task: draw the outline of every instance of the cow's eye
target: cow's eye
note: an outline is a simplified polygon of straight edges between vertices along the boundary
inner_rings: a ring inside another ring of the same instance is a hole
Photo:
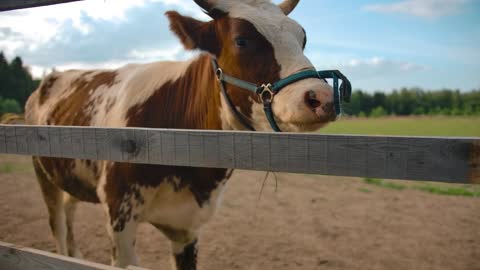
[[[241,38],[236,38],[235,41],[235,46],[239,48],[244,48],[248,47],[248,45],[249,41],[245,38],[243,38],[239,37]]]

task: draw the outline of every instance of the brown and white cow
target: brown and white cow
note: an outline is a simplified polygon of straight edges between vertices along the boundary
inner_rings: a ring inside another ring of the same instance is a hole
[[[140,65],[130,65],[114,70],[102,70],[54,72],[46,77],[29,99],[26,108],[26,122],[33,125],[51,125],[169,128],[222,130],[241,130],[245,128],[227,106],[214,73],[211,60],[214,56],[225,73],[259,85],[266,82],[273,82],[305,69],[313,69],[312,63],[303,54],[307,35],[299,24],[287,16],[297,4],[297,0],[286,0],[278,6],[267,0],[195,0],[214,20],[202,22],[171,11],[166,13],[172,30],[188,50],[198,49],[204,52],[188,62],[158,62]],[[33,163],[50,215],[50,224],[56,243],[58,253],[73,256],[81,256],[74,242],[72,227],[75,204],[80,201],[102,204],[108,218],[107,228],[112,241],[112,264],[119,266],[137,265],[137,258],[134,249],[137,226],[141,222],[151,223],[171,240],[174,264],[177,269],[196,269],[197,239],[200,228],[209,220],[219,206],[231,171],[224,169],[198,168],[182,168],[170,166],[132,164],[113,162],[34,157]],[[313,131],[335,119],[335,113],[332,109],[333,96],[331,86],[319,79],[305,79],[290,85],[277,95],[273,103],[273,110],[277,124],[285,131]],[[234,106],[256,130],[271,130],[258,97],[253,92],[227,84],[226,90]]]

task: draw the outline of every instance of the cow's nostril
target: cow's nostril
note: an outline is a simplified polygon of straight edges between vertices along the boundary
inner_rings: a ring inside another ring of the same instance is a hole
[[[321,106],[321,102],[316,98],[316,94],[312,89],[305,94],[305,102],[308,107],[313,110]]]
[[[313,99],[309,99],[308,103],[310,107],[314,109],[315,108],[319,107],[322,104],[317,100]]]

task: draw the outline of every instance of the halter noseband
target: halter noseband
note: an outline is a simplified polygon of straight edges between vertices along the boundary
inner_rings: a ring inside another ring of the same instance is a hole
[[[348,102],[350,101],[351,91],[351,85],[348,79],[338,70],[330,70],[322,71],[308,70],[302,71],[291,75],[274,83],[266,83],[259,86],[254,84],[231,76],[224,73],[222,69],[218,65],[216,59],[212,57],[212,65],[216,76],[220,84],[221,91],[231,111],[246,128],[252,131],[255,131],[248,119],[237,110],[226,92],[225,82],[226,83],[251,91],[258,95],[263,104],[263,108],[266,116],[273,130],[277,132],[281,132],[274,118],[272,107],[272,105],[275,95],[279,93],[285,87],[298,81],[310,78],[324,79],[333,79],[334,102],[336,114],[339,115],[341,112],[341,101]],[[338,81],[341,78],[342,82],[339,87]]]

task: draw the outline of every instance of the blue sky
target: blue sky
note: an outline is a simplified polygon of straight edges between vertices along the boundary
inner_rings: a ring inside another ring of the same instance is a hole
[[[358,0],[352,1],[316,0],[302,0],[291,16],[306,28],[308,39],[306,54],[318,69],[339,69],[350,78],[354,87],[372,92],[376,90],[390,91],[395,88],[416,86],[428,89],[453,88],[467,91],[475,88],[480,89],[480,0]],[[81,68],[113,68],[134,62],[148,62],[162,60],[185,60],[193,55],[183,50],[176,38],[168,31],[168,24],[163,14],[167,10],[174,10],[206,20],[208,19],[191,0],[91,0],[81,2],[54,6],[0,13],[0,49],[10,58],[18,54],[32,67],[32,71],[37,77],[53,67],[58,69]]]

